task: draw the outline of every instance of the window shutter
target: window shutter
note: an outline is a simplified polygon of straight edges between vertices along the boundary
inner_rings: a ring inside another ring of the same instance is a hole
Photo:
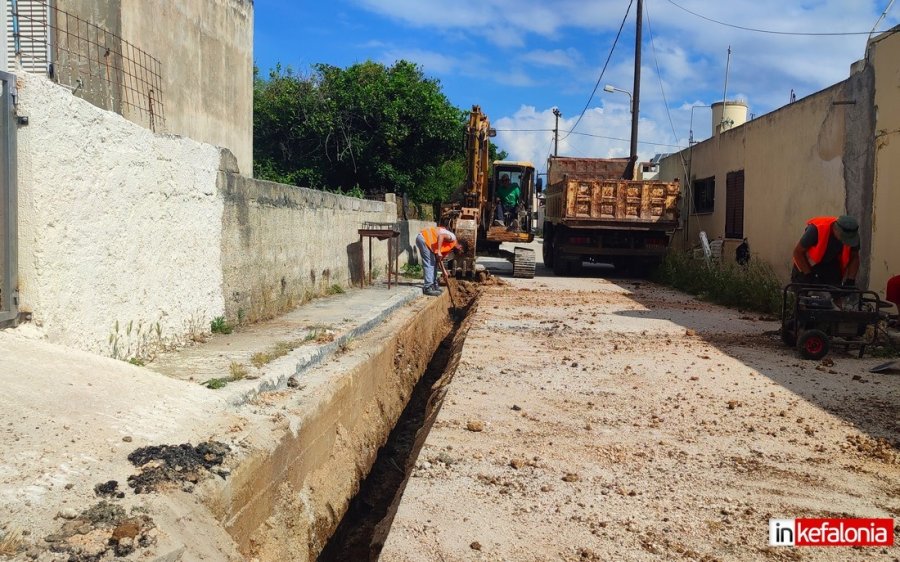
[[[743,238],[744,220],[744,169],[739,171],[729,172],[726,176],[726,215],[725,238]]]
[[[48,6],[43,0],[16,0],[16,13],[13,13],[12,0],[5,0],[7,4],[7,50],[10,68],[15,68],[16,44],[17,37],[22,67],[26,72],[37,73],[47,73],[49,64],[48,55]],[[18,35],[14,32],[18,25]]]

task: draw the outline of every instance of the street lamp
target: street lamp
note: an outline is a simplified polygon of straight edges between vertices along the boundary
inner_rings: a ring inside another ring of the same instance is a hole
[[[615,92],[619,92],[628,95],[629,99],[630,108],[630,112],[633,113],[633,101],[632,92],[612,86],[607,84],[603,87],[604,91],[611,93]]]

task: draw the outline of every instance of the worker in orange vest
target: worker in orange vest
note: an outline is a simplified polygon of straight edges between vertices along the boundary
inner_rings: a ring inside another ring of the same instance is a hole
[[[438,284],[436,266],[437,262],[441,261],[452,251],[459,248],[465,256],[468,252],[468,240],[458,240],[455,234],[442,226],[434,226],[421,230],[416,239],[416,244],[422,260],[424,276],[423,291],[426,296],[439,296],[442,292]]]
[[[860,241],[858,221],[853,217],[845,215],[838,217],[818,217],[809,220],[802,236],[793,251],[793,267],[791,277],[792,282],[838,286],[855,287],[857,274],[859,269],[859,251]]]

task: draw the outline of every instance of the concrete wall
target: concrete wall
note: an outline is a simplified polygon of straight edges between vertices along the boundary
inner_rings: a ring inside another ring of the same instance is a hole
[[[242,173],[252,177],[253,132],[253,0],[120,0],[122,5],[122,37],[159,58],[162,66],[166,124],[166,131],[230,149],[235,155]]]
[[[29,116],[30,124],[19,129],[19,239],[21,310],[32,313],[34,322],[51,342],[124,358],[151,355],[160,347],[176,344],[209,331],[210,319],[224,315],[233,323],[271,317],[326,291],[334,285],[345,287],[359,282],[363,273],[358,232],[365,222],[396,222],[396,203],[369,201],[245,178],[236,173],[236,159],[229,151],[185,138],[157,134],[75,96],[42,76],[26,74],[20,77],[19,114]],[[373,242],[373,276],[384,280],[387,261],[387,242]],[[400,226],[413,237],[424,225]],[[401,243],[401,267],[410,257]]]
[[[154,92],[154,110],[159,111],[161,101],[164,124],[156,123],[156,130],[190,137],[199,141],[227,148],[236,155],[241,172],[252,176],[253,76],[253,4],[251,0],[102,0],[56,0],[58,9],[96,25],[160,60],[162,92]],[[149,116],[122,103],[123,97],[134,102],[135,92],[127,93],[110,86],[104,71],[96,60],[89,63],[84,57],[71,57],[62,52],[57,63],[57,75],[60,82],[74,88],[79,78],[82,84],[76,94],[101,107],[122,113],[130,120],[149,127]],[[103,42],[113,41],[113,51],[121,50],[123,44],[107,35]],[[76,20],[65,23],[65,16],[60,15],[60,26],[70,26],[75,34]],[[122,60],[110,60],[113,67],[122,65]]]
[[[900,240],[900,144],[900,37],[896,33],[876,38],[870,50],[869,62],[875,72],[875,106],[877,110],[877,119],[875,127],[875,185],[873,205],[871,242],[872,250],[870,287],[883,292],[888,278],[900,274],[900,250],[897,245]]]
[[[319,191],[246,178],[237,174],[223,172],[220,176],[220,189],[225,202],[222,243],[223,268],[226,291],[226,316],[234,322],[239,318],[251,321],[272,317],[327,291],[332,286],[358,285],[368,270],[369,252],[367,238],[361,247],[357,230],[366,222],[396,222],[396,204],[340,196]],[[387,264],[387,241],[372,241],[373,276],[384,278]],[[363,249],[367,271],[362,270]]]
[[[18,113],[29,117],[30,124],[18,132],[20,310],[33,312],[33,319],[50,341],[110,356],[116,343],[120,353],[145,345],[184,340],[193,330],[208,331],[209,319],[224,313],[221,249],[223,201],[216,191],[216,178],[220,163],[220,150],[189,139],[156,135],[111,112],[102,110],[40,76],[27,74],[20,76]]]
[[[859,218],[865,230],[871,206],[871,135],[873,125],[871,73],[863,71],[845,81],[728,131],[663,160],[660,175],[662,179],[685,178],[681,157],[685,159],[690,174],[695,180],[715,176],[715,207],[712,213],[689,215],[686,245],[697,245],[699,230],[705,230],[711,239],[725,236],[726,176],[730,171],[745,170],[744,235],[748,240],[754,257],[770,263],[784,281],[789,277],[792,248],[802,233],[806,220],[815,216],[852,213]],[[736,241],[726,245],[728,257],[732,257]],[[864,260],[869,254],[867,240],[862,249]],[[865,281],[865,269],[860,280]]]

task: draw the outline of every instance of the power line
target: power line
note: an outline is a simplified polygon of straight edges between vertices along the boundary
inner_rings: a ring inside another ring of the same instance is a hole
[[[569,133],[560,140],[565,140],[578,125],[582,119],[598,89],[612,56],[623,29],[634,0],[630,0],[621,24],[599,77],[598,78],[594,88],[584,108]]]
[[[657,75],[666,113],[672,130],[674,140],[677,142],[678,138],[670,112],[667,101],[657,55],[649,11],[649,6],[646,10],[646,16],[650,41]]]
[[[576,135],[620,141],[626,142],[630,142],[630,139],[579,132],[575,132],[573,129],[568,131],[565,131],[567,135]],[[553,129],[527,129],[504,128],[500,129],[494,129],[499,132],[553,132]],[[643,144],[683,149],[687,147],[679,145],[653,142],[649,141],[639,141],[639,144]]]
[[[682,10],[701,19],[727,27],[752,32],[778,35],[795,36],[838,36],[869,35],[873,31],[857,32],[794,32],[771,30],[747,27],[728,23],[711,18],[688,9],[678,4],[672,0],[667,0],[669,3]],[[894,34],[895,30],[884,30]]]

